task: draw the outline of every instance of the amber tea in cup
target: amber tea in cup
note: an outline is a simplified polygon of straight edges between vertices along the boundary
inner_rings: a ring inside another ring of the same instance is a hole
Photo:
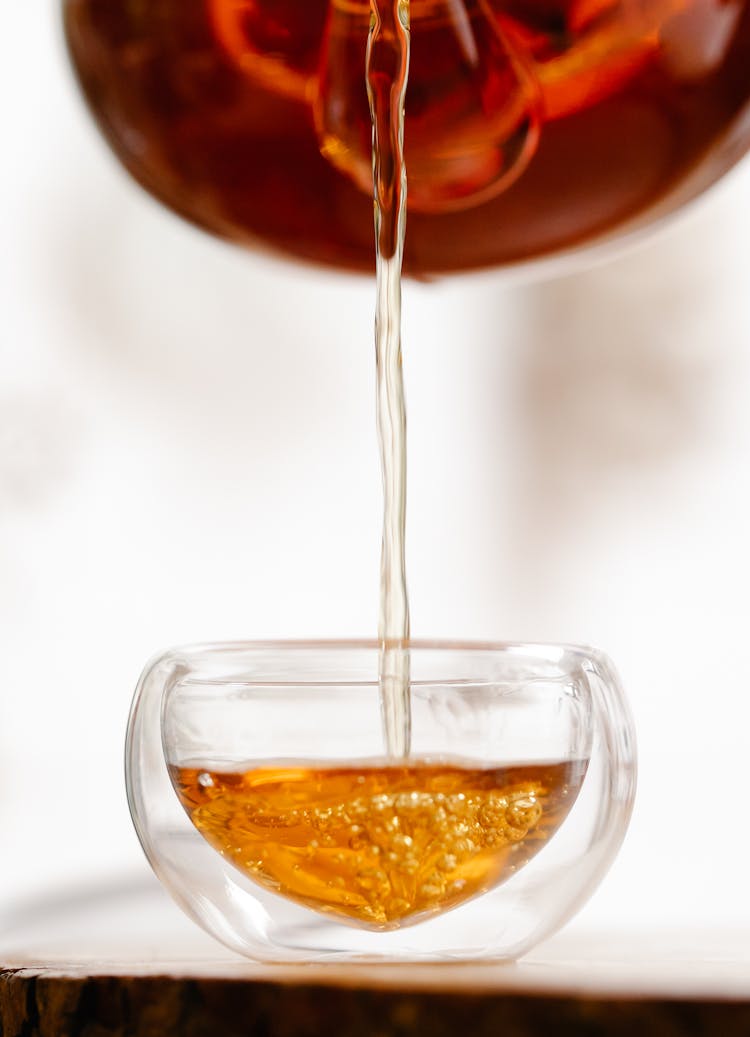
[[[616,675],[601,653],[569,646],[410,643],[411,744],[406,757],[386,754],[381,721],[381,654],[378,642],[281,642],[202,646],[166,653],[146,670],[137,691],[128,731],[127,778],[131,809],[141,842],[157,874],[182,908],[202,926],[234,950],[265,961],[391,959],[412,961],[516,958],[562,925],[593,891],[617,851],[629,819],[636,782],[633,727]]]

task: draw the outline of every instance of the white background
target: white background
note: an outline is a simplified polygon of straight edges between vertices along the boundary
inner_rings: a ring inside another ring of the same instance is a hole
[[[0,103],[2,107],[0,329],[0,915],[48,895],[147,874],[125,807],[121,760],[127,708],[140,668],[156,650],[198,639],[372,635],[376,626],[380,491],[373,408],[372,283],[242,254],[179,223],[130,185],[93,130],[72,83],[49,3],[13,4],[10,29],[0,37]],[[747,889],[750,668],[750,166],[744,165],[677,223],[628,255],[556,281],[520,284],[487,275],[406,288],[405,359],[409,414],[409,561],[415,635],[584,641],[606,649],[618,665],[633,704],[640,736],[641,782],[632,829],[615,869],[574,925],[638,931],[750,925]]]

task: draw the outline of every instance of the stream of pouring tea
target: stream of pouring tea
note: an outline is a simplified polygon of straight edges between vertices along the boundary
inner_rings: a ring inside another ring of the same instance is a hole
[[[404,107],[409,61],[409,0],[372,0],[372,18],[367,48],[366,77],[373,129],[373,159],[377,294],[375,329],[377,380],[377,416],[384,495],[384,517],[381,562],[380,608],[378,635],[380,643],[380,694],[387,754],[397,758],[409,754],[411,735],[409,634],[410,624],[405,568],[406,426],[401,347],[401,271],[406,222],[407,183],[403,153]]]

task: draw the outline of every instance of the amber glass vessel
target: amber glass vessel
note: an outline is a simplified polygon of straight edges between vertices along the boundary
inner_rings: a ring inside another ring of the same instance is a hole
[[[412,57],[406,109],[406,157],[409,174],[409,220],[404,267],[414,275],[515,263],[562,252],[636,228],[678,206],[713,181],[743,153],[750,139],[750,6],[747,0],[411,0]],[[342,267],[369,269],[373,263],[370,133],[363,63],[371,9],[367,0],[64,0],[64,19],[69,48],[89,105],[116,154],[142,185],[178,213],[218,235]]]

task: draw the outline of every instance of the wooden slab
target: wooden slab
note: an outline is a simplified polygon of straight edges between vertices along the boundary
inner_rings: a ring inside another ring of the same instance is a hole
[[[77,895],[22,905],[4,919],[0,947],[0,1037],[324,1037],[444,1037],[455,1034],[464,1037],[597,1037],[607,1035],[746,1037],[750,1034],[750,932],[597,933],[571,927],[514,965],[346,966],[265,967],[231,955],[189,923],[151,880],[117,888],[87,889]]]

